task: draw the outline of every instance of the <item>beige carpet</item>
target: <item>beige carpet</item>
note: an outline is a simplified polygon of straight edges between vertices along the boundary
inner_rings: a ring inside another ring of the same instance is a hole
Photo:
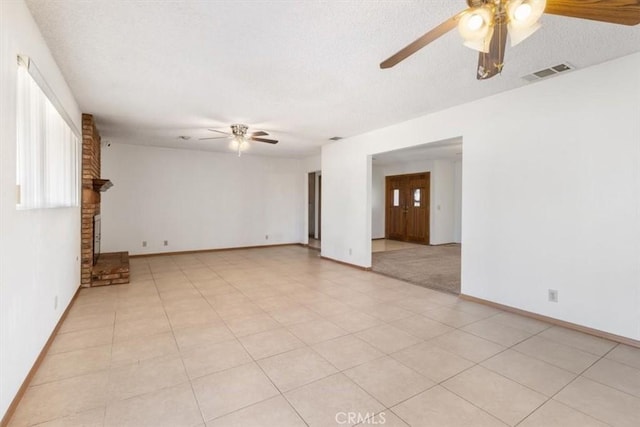
[[[460,294],[460,272],[461,266],[460,262],[461,244],[449,244],[436,246],[423,246],[416,248],[374,253],[372,255],[372,270],[376,272],[421,286],[444,291],[456,294]]]

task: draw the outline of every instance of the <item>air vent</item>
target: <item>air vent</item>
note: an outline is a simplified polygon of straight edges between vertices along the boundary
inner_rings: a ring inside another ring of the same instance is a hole
[[[528,82],[533,82],[553,76],[576,68],[567,63],[564,63],[541,70],[537,71],[531,74],[521,77]]]
[[[332,141],[337,141],[343,139],[343,137],[335,136],[328,139]]]
[[[557,73],[552,69],[548,68],[548,69],[541,70],[534,73],[533,73],[536,77],[541,78],[545,78],[555,74]]]

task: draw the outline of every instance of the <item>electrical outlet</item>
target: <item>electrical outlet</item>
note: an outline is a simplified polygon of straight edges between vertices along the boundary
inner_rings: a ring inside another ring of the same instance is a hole
[[[147,241],[142,241],[142,247],[147,247]]]
[[[57,310],[58,304],[58,296],[56,295],[54,299],[54,310]]]
[[[558,301],[558,291],[553,289],[549,289],[548,292],[548,301],[557,303]]]
[[[168,240],[164,240],[164,246],[168,246]]]
[[[268,240],[269,239],[269,235],[267,235],[269,234],[265,235],[265,240]]]
[[[353,249],[349,248],[349,255],[352,255],[352,250]]]

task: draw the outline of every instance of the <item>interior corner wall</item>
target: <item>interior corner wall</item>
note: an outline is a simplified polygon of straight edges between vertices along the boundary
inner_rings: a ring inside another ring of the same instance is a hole
[[[499,94],[327,145],[322,148],[323,180],[323,253],[342,261],[370,267],[371,209],[370,201],[371,180],[366,167],[367,159],[376,154],[461,136],[464,141],[464,160],[462,164],[462,292],[468,295],[634,339],[640,339],[640,146],[640,52],[584,69],[574,71]],[[558,290],[558,303],[547,301],[548,288]],[[495,132],[498,117],[500,132]]]
[[[454,220],[453,243],[462,243],[462,160],[458,160],[454,162],[454,211]]]
[[[104,252],[117,251],[128,251],[133,254],[172,252],[295,243],[304,242],[307,183],[301,160],[263,157],[244,155],[240,158],[233,154],[174,149],[114,143],[102,149],[102,175],[113,182],[113,187],[103,194],[101,207],[102,237],[101,247]]]
[[[37,65],[44,78],[78,129],[81,128],[81,114],[75,101],[24,1],[0,1],[0,132],[0,342],[0,419],[4,416],[8,408],[80,284],[80,208],[16,210],[16,102],[17,54],[28,55]]]

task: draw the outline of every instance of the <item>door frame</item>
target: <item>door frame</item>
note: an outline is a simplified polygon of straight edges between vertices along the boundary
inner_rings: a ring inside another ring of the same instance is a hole
[[[308,181],[308,198],[307,202],[308,206],[308,222],[307,233],[309,238],[315,238],[316,230],[316,191],[315,176],[315,172],[309,172],[307,177]]]
[[[318,172],[316,174],[317,188],[316,192],[317,218],[317,224],[316,228],[317,240],[321,240],[321,234],[322,226],[321,228],[322,218],[322,174]]]
[[[429,171],[407,174],[385,176],[385,204],[384,208],[385,216],[385,239],[396,240],[429,245],[430,243],[430,223],[431,185],[431,176]],[[421,195],[421,203],[425,204],[420,207],[426,209],[426,214],[424,227],[426,231],[425,240],[420,242],[408,239],[407,225],[408,221],[408,210],[414,208],[409,202],[412,198],[410,194],[409,182],[421,176],[426,176],[426,184],[424,188],[424,194]],[[392,228],[390,210],[394,208],[392,205],[393,199],[391,184],[399,180],[405,183],[401,185],[400,194],[400,203],[405,203],[403,215],[404,238],[391,237],[391,230]]]

